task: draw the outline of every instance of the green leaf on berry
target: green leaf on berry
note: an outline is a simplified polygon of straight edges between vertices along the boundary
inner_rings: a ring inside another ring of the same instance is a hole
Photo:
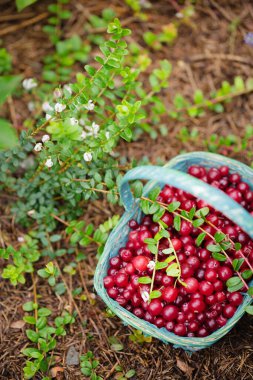
[[[204,219],[200,218],[195,220],[192,222],[193,227],[197,228],[204,224],[205,220],[204,222]]]
[[[234,259],[232,263],[233,269],[236,271],[238,271],[240,268],[244,261],[244,259],[242,258],[238,259]]]
[[[177,201],[170,203],[167,207],[167,208],[169,212],[173,212],[175,211],[180,207],[181,203]]]
[[[151,292],[149,296],[150,300],[151,299],[159,298],[161,296],[161,292],[159,290],[155,290]]]
[[[156,200],[158,196],[161,191],[161,188],[159,187],[157,187],[155,188],[149,192],[149,196],[148,196],[151,201],[155,201]]]
[[[172,248],[167,248],[163,250],[163,253],[167,255],[168,254],[170,254],[174,252],[174,249]]]
[[[243,283],[239,277],[235,276],[236,277],[231,277],[226,283],[227,287],[229,292],[234,292],[239,290],[243,287]]]
[[[165,262],[158,262],[155,264],[155,268],[156,270],[160,270],[166,268],[168,265],[168,263],[164,261]]]
[[[221,247],[219,245],[209,244],[207,247],[207,249],[211,252],[219,252],[221,251]]]
[[[157,254],[158,252],[158,247],[157,246],[152,244],[153,245],[149,244],[148,247],[148,248],[152,254]]]
[[[176,259],[177,258],[173,255],[172,255],[167,258],[165,260],[166,263],[169,263]]]
[[[243,270],[242,275],[243,279],[247,280],[248,279],[252,276],[253,272],[252,274],[252,270],[248,269],[244,271]]]
[[[151,244],[152,245],[156,245],[157,244],[157,240],[156,240],[152,238],[148,238],[144,240],[144,244],[145,243],[149,245]]]
[[[142,284],[150,284],[152,281],[150,277],[146,276],[144,277],[140,277],[138,280],[139,283]]]
[[[206,236],[206,234],[207,233],[204,232],[200,233],[196,239],[196,245],[199,246],[201,245],[204,240]]]
[[[171,264],[167,269],[166,272],[168,276],[174,277],[178,277],[180,273],[177,263],[175,263]]]
[[[180,231],[181,225],[181,219],[179,215],[176,215],[174,219],[174,228],[178,231]]]
[[[218,252],[212,252],[212,256],[215,260],[223,262],[226,261],[226,257],[225,255]]]
[[[249,287],[248,292],[247,290],[248,296],[249,294],[252,298],[253,294],[253,287]]]
[[[216,243],[220,243],[222,241],[226,238],[226,235],[224,233],[220,232],[216,232],[214,236],[214,238],[216,242]]]
[[[204,217],[208,215],[210,211],[208,207],[204,207],[196,211],[195,215],[198,217]]]
[[[157,222],[161,219],[165,212],[165,209],[164,209],[160,207],[160,209],[156,211],[156,212],[153,216],[153,221],[156,222]]]
[[[234,245],[235,250],[238,251],[242,248],[242,245],[238,242],[237,241]]]

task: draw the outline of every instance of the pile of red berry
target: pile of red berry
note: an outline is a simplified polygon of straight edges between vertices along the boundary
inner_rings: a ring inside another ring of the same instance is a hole
[[[170,238],[180,263],[181,271],[181,280],[185,283],[175,282],[175,277],[168,276],[165,269],[156,270],[154,280],[154,290],[160,290],[161,296],[149,301],[150,285],[139,284],[138,279],[143,276],[152,277],[154,269],[153,263],[154,257],[145,242],[146,238],[153,238],[159,229],[158,223],[153,222],[152,215],[146,215],[139,224],[134,219],[129,222],[130,231],[126,245],[120,249],[118,255],[110,259],[108,274],[104,279],[104,285],[109,296],[115,300],[123,307],[138,317],[154,324],[159,328],[163,327],[179,336],[198,337],[204,337],[226,324],[228,319],[232,317],[244,298],[240,292],[228,293],[225,282],[235,274],[230,261],[221,262],[214,259],[207,246],[214,243],[207,234],[200,246],[196,246],[196,239],[201,231],[186,220],[182,220],[180,230],[176,230],[173,225],[174,215],[166,211],[161,219],[168,227]],[[199,209],[208,206],[210,211],[206,218],[206,222],[201,227],[213,236],[217,232],[216,227],[225,234],[233,241],[241,243],[241,251],[228,250],[228,254],[232,259],[239,258],[243,255],[253,265],[253,240],[236,225],[203,201],[181,190],[166,185],[159,194],[157,201],[167,204],[177,201],[181,203],[180,208],[189,212],[193,207]],[[188,173],[222,190],[249,211],[253,213],[253,193],[245,182],[241,181],[240,175],[236,173],[230,174],[228,167],[212,168],[208,170],[199,166],[192,166],[188,168]],[[159,261],[163,261],[168,257],[162,251],[170,246],[167,239],[161,239],[158,253]],[[247,268],[245,261],[240,270]]]

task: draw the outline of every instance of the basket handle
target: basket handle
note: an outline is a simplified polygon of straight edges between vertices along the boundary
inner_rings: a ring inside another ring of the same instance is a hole
[[[130,211],[133,207],[135,203],[135,200],[130,190],[129,181],[140,179],[145,180],[153,180],[160,184],[167,184],[190,193],[196,197],[205,201],[217,210],[224,214],[225,216],[238,225],[253,239],[253,218],[243,207],[222,191],[188,174],[184,172],[164,167],[152,166],[139,166],[127,172],[122,179],[119,187],[121,200],[126,211]]]

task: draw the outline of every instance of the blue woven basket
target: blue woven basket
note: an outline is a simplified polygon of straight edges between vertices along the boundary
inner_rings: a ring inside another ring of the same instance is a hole
[[[188,167],[195,164],[207,167],[218,167],[224,165],[230,166],[231,172],[238,172],[244,181],[253,189],[253,170],[247,166],[239,162],[219,155],[202,152],[195,152],[177,156],[166,164],[164,167],[148,166],[137,167],[129,171],[124,177],[120,185],[120,191],[121,199],[126,210],[115,229],[111,233],[106,244],[104,251],[98,263],[95,274],[94,281],[95,288],[97,292],[107,305],[125,324],[130,325],[146,334],[161,340],[166,343],[171,343],[176,347],[180,347],[188,351],[196,351],[207,347],[213,344],[226,335],[245,313],[245,307],[250,304],[252,299],[246,294],[244,296],[244,301],[238,308],[235,314],[228,322],[225,326],[217,330],[209,336],[203,338],[187,337],[181,337],[169,332],[164,328],[160,328],[133,315],[108,296],[103,284],[103,279],[107,274],[109,263],[109,259],[117,255],[119,248],[125,245],[130,230],[128,226],[128,221],[134,218],[140,221],[142,213],[139,207],[139,201],[133,198],[128,182],[135,179],[151,180],[144,188],[144,195],[147,195],[154,187],[168,184],[188,192],[201,199],[217,209],[243,229],[253,239],[253,218],[246,210],[227,195],[220,190],[209,185],[200,180],[186,174]]]

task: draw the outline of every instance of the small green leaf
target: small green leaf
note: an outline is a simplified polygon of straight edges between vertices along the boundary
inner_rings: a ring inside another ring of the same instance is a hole
[[[253,315],[253,305],[250,305],[246,307],[245,310],[248,314]]]
[[[28,301],[30,302],[25,302],[27,303],[23,304],[23,310],[27,312],[33,311],[34,309],[34,303],[32,301]]]
[[[239,290],[243,287],[243,283],[240,278],[236,276],[237,277],[231,277],[226,283],[227,287],[229,292],[233,292]]]
[[[137,181],[132,185],[133,189],[134,197],[136,198],[140,198],[142,195],[143,189],[143,185],[141,181]]]
[[[168,265],[168,263],[164,261],[165,262],[157,262],[155,266],[156,270],[160,270],[166,268]]]
[[[152,238],[148,238],[144,240],[144,244],[145,243],[149,245],[156,245],[157,244],[157,240],[156,240]]]
[[[173,221],[174,228],[178,231],[180,231],[181,225],[181,219],[179,215],[176,215],[174,218],[174,223]]]
[[[221,247],[219,245],[209,244],[207,247],[207,249],[211,252],[219,252],[221,251]]]
[[[17,145],[18,143],[18,137],[16,131],[9,122],[8,120],[1,118],[0,119],[0,150],[3,150],[10,149]]]
[[[220,232],[216,232],[214,236],[214,238],[217,244],[218,243],[219,243],[225,239],[226,239],[226,235],[224,233]]]
[[[174,252],[174,249],[172,248],[167,248],[163,250],[163,253],[167,255],[168,254],[170,254]]]
[[[158,252],[158,247],[154,245],[148,245],[148,248],[152,254],[157,254]]]
[[[237,241],[234,245],[235,250],[238,251],[242,248],[242,245],[238,242]]]
[[[138,280],[139,283],[142,284],[150,284],[152,281],[150,277],[144,276],[146,277],[140,277]]]
[[[238,259],[234,259],[232,263],[233,268],[235,271],[239,271],[240,268],[244,261],[244,259],[242,258]]]
[[[16,0],[16,5],[17,9],[19,12],[23,10],[25,8],[36,2],[38,0]]]
[[[208,215],[210,211],[211,210],[207,207],[204,207],[196,211],[195,215],[198,217],[204,217]]]
[[[199,246],[201,245],[204,240],[206,236],[206,234],[207,233],[204,232],[200,233],[196,239],[196,245]]]
[[[151,201],[156,201],[156,200],[158,196],[161,191],[161,188],[159,187],[155,187],[154,189],[149,192],[149,196],[148,196]]]
[[[169,212],[173,212],[175,211],[180,207],[181,203],[177,201],[170,203],[167,207],[167,208]]]
[[[165,260],[166,263],[169,263],[176,259],[177,258],[173,255],[172,255],[167,258]]]
[[[179,274],[180,273],[179,270],[177,263],[174,263],[172,264],[167,268],[166,273],[168,276],[174,277],[177,277]]]
[[[28,339],[35,343],[36,342],[38,342],[39,337],[38,332],[37,334],[34,330],[28,329],[26,330],[26,334],[28,338]]]
[[[204,219],[200,218],[199,219],[195,219],[192,223],[193,227],[197,228],[204,224],[205,220],[204,222]]]
[[[252,276],[253,272],[252,274],[252,270],[248,269],[244,271],[243,270],[242,275],[243,279],[247,280],[248,279]]]
[[[159,298],[161,296],[161,292],[159,290],[155,290],[151,292],[149,298],[152,299]]]
[[[218,252],[212,252],[212,256],[215,260],[223,262],[226,261],[226,257],[225,255]]]
[[[2,105],[10,95],[14,92],[16,88],[19,84],[22,78],[21,76],[0,76],[0,105]]]

